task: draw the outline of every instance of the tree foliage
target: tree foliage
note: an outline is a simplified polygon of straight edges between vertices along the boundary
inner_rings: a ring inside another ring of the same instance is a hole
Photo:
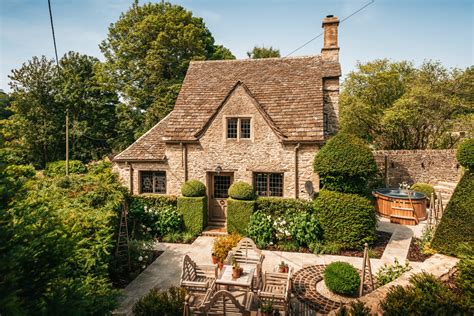
[[[280,53],[279,49],[275,49],[271,46],[267,48],[268,47],[262,46],[254,46],[254,47],[251,51],[247,52],[248,57],[252,59],[269,58],[276,57],[280,57]]]
[[[463,134],[471,131],[474,123],[474,105],[473,101],[474,87],[474,68],[470,67],[463,71],[458,69],[448,70],[439,63],[429,61],[424,63],[417,69],[411,62],[391,62],[385,59],[357,65],[357,70],[350,73],[344,83],[340,98],[341,116],[341,129],[355,134],[373,143],[376,148],[387,149],[408,149],[449,148],[453,147]]]
[[[103,68],[104,80],[112,84],[124,99],[129,108],[130,126],[121,126],[126,130],[119,132],[125,137],[123,145],[128,145],[127,141],[138,136],[154,125],[172,110],[190,61],[194,60],[217,59],[231,59],[235,58],[229,50],[221,45],[215,45],[213,37],[201,18],[193,16],[191,12],[180,6],[167,3],[147,3],[141,6],[135,2],[126,12],[122,14],[117,22],[110,25],[108,38],[99,45],[107,60]],[[128,112],[122,109],[122,115]],[[143,115],[145,124],[141,121]]]

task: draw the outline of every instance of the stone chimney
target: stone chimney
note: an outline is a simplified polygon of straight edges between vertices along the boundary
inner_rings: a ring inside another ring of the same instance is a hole
[[[338,34],[338,29],[339,21],[340,20],[332,15],[328,15],[323,19],[322,26],[324,30],[324,46],[321,51],[321,56],[324,61],[331,61],[338,62],[339,60]]]

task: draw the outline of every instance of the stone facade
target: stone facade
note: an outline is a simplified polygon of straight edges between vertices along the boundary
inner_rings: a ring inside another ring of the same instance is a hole
[[[282,143],[275,132],[258,109],[254,100],[242,86],[236,88],[210,124],[198,143],[182,144],[166,144],[166,162],[120,162],[115,164],[115,169],[126,186],[130,188],[130,165],[133,169],[132,184],[132,190],[135,195],[140,193],[139,171],[153,170],[158,171],[166,171],[167,183],[166,194],[179,195],[182,183],[187,179],[196,179],[208,184],[208,173],[215,171],[218,166],[222,167],[222,172],[233,172],[235,181],[243,181],[253,184],[253,172],[274,172],[283,173],[283,197],[296,197],[305,198],[309,197],[305,190],[305,182],[311,181],[315,189],[318,189],[319,180],[313,171],[313,158],[318,149],[318,145],[288,144]],[[226,139],[226,120],[230,117],[243,117],[251,119],[251,139]]]
[[[337,132],[338,128],[339,110],[338,101],[339,103],[339,78],[338,77],[334,78],[323,78],[323,106],[325,126],[324,125],[325,137],[333,135]]]
[[[440,182],[450,182],[457,183],[460,179],[462,170],[457,162],[455,150],[380,150],[373,153],[380,171],[382,175],[386,175],[388,187],[398,187],[400,182],[407,181],[428,183],[434,185]]]

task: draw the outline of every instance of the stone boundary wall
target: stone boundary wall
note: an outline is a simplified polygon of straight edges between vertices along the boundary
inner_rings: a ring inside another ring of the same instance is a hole
[[[378,150],[373,152],[380,172],[383,177],[386,186],[393,187],[398,187],[399,183],[405,181],[414,183],[421,182],[427,183],[434,185],[440,182],[450,182],[457,183],[461,176],[461,168],[456,159],[456,151],[452,149],[447,150]]]

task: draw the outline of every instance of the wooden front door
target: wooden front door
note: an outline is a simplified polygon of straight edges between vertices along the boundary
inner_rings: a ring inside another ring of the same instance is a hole
[[[209,200],[209,221],[215,221],[219,222],[226,221],[227,207],[228,189],[233,182],[233,173],[225,172],[218,173],[209,173]]]

